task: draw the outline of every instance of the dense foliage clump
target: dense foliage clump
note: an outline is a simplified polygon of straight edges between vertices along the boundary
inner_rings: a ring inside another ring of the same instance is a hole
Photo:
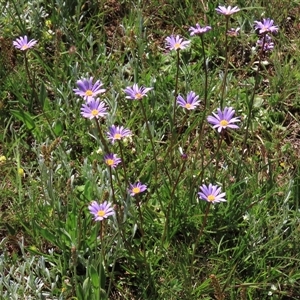
[[[224,4],[213,1],[91,1],[1,1],[0,70],[0,173],[1,177],[0,270],[0,299],[7,299],[240,299],[300,299],[299,215],[300,177],[298,158],[300,154],[298,85],[300,66],[296,59],[299,50],[298,9],[296,2],[284,1],[258,2],[248,1]]]

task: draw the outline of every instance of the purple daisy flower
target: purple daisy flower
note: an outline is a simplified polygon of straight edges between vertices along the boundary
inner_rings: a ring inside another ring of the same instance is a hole
[[[195,94],[196,93],[192,91],[188,93],[187,96],[186,100],[180,95],[178,95],[177,100],[177,104],[182,107],[188,110],[192,110],[196,108],[200,103],[199,96]]]
[[[109,216],[114,215],[114,211],[111,205],[111,204],[106,201],[105,201],[101,204],[100,204],[95,201],[93,201],[88,207],[88,208],[90,212],[94,217],[94,220],[97,221],[101,221]]]
[[[197,35],[201,35],[211,30],[212,29],[211,26],[208,26],[202,27],[197,23],[195,27],[190,27],[189,29],[191,37],[192,36]]]
[[[232,123],[240,122],[239,118],[233,118],[235,111],[232,107],[225,107],[223,111],[219,108],[217,110],[217,114],[213,112],[213,116],[208,116],[207,121],[214,126],[213,127],[213,128],[217,128],[220,133],[222,129],[231,128],[235,129],[240,127]]]
[[[118,126],[112,125],[107,133],[108,138],[113,144],[115,141],[116,140],[120,140],[125,137],[130,136],[132,134],[130,130],[122,126]]]
[[[116,168],[118,164],[122,163],[121,162],[121,159],[116,156],[118,155],[111,153],[110,154],[106,154],[104,157],[104,162],[105,160],[106,165],[112,168]]]
[[[273,44],[272,39],[267,33],[266,35],[261,37],[262,38],[257,41],[257,45],[258,47],[262,47],[263,45],[263,51],[267,51],[265,52],[271,51],[274,47],[274,42]]]
[[[85,118],[93,119],[94,118],[104,117],[107,113],[106,111],[107,109],[104,102],[100,101],[100,99],[99,98],[95,100],[95,99],[92,98],[91,101],[83,104],[81,110],[81,115]]]
[[[139,88],[137,84],[133,84],[133,86],[131,87],[125,87],[127,88],[123,91],[127,94],[126,98],[128,99],[135,100],[139,100],[146,96],[147,92],[153,89],[152,87],[148,88],[142,86]]]
[[[216,13],[222,14],[226,16],[232,15],[233,14],[241,10],[236,6],[234,7],[228,6],[227,8],[224,6],[219,5],[218,8],[214,9],[218,12]]]
[[[142,184],[139,182],[138,182],[134,184],[130,184],[130,188],[128,189],[128,193],[129,192],[131,196],[135,196],[135,195],[143,192],[147,190],[147,185],[143,184]]]
[[[103,89],[101,89],[102,83],[100,80],[97,80],[93,85],[93,77],[90,77],[90,79],[84,78],[81,79],[76,82],[78,88],[72,90],[74,91],[76,95],[78,95],[82,97],[88,102],[90,101],[98,95],[98,94],[103,93],[107,90]]]
[[[258,21],[254,21],[255,25],[254,28],[257,30],[259,30],[259,34],[268,33],[268,32],[273,33],[277,33],[279,29],[278,26],[274,25],[274,21],[272,19],[268,18],[267,19],[263,19],[263,21],[262,22]]]
[[[204,183],[201,187],[200,185],[200,192],[198,192],[198,194],[199,198],[208,202],[213,203],[226,202],[226,199],[224,199],[226,193],[221,193],[221,187],[218,187],[220,186],[209,184],[207,187]]]
[[[14,47],[23,51],[28,49],[31,48],[36,45],[37,41],[33,39],[29,41],[28,42],[28,37],[25,35],[24,37],[20,37],[13,41],[13,45],[16,46]]]
[[[187,47],[190,43],[190,41],[185,41],[178,35],[175,37],[172,35],[166,38],[166,47],[170,49],[171,50],[183,50],[187,48]]]

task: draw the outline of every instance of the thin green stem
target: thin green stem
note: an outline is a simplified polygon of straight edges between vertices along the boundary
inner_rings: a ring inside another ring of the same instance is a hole
[[[117,202],[116,200],[114,188],[112,174],[112,168],[110,167],[108,167],[109,175],[111,190],[112,192],[113,204],[117,206]]]
[[[114,185],[113,186],[112,168],[110,167],[108,167],[109,171],[110,184],[111,188],[113,201],[116,217],[118,229],[119,234],[122,235],[123,233],[121,226],[122,222],[121,221],[121,206],[119,205],[118,204],[116,199]],[[125,196],[124,200],[126,197],[126,190],[125,192]],[[117,172],[116,173],[117,175]]]
[[[246,129],[243,141],[243,145],[242,149],[243,149],[242,153],[242,157],[241,160],[243,161],[246,151],[246,146],[249,133],[249,130],[251,122],[252,117],[254,100],[259,83],[259,74],[262,58],[263,60],[265,42],[266,38],[266,33],[265,35],[264,33],[262,46],[259,55],[259,59],[257,68],[255,76],[255,82],[252,95],[250,101],[249,100],[248,111],[247,120]]]
[[[146,252],[144,240],[145,236],[143,220],[143,217],[140,205],[140,200],[139,195],[135,195],[136,203],[138,211],[140,224],[140,228],[142,237],[141,236],[142,245],[142,249],[143,255],[145,259],[145,263],[146,261],[146,256],[145,258]]]
[[[180,170],[179,175],[178,175],[172,190],[170,199],[166,212],[166,218],[163,235],[162,236],[162,241],[163,243],[168,233],[168,229],[171,217],[170,216],[171,206],[173,203],[173,207],[176,208],[177,206],[177,205],[174,201],[174,194],[178,184],[181,176],[184,170],[186,162],[186,160],[185,159]]]
[[[184,125],[185,125],[186,121],[187,120],[189,115],[189,110],[185,115],[180,127],[179,132],[178,130],[178,135],[180,135],[182,133]]]
[[[154,145],[153,138],[149,124],[149,122],[147,118],[146,112],[143,104],[141,100],[140,102],[140,105],[143,116],[145,121],[148,134],[149,139],[151,144],[153,155],[154,167],[155,171],[154,174],[154,178],[155,186],[156,186],[158,174],[157,161],[157,157],[156,150]]]
[[[109,149],[106,141],[103,136],[99,121],[96,117],[95,120],[97,127],[99,135],[100,140],[103,146],[105,151],[108,155],[109,152]]]
[[[170,123],[171,139],[170,144],[167,150],[166,151],[166,155],[170,155],[171,157],[171,161],[172,167],[175,167],[173,158],[173,149],[177,139],[176,124],[176,105],[178,93],[178,85],[179,73],[180,57],[179,50],[177,50],[176,53],[177,54],[176,67],[175,87],[174,95],[173,112],[172,120],[170,120],[171,125]]]
[[[124,155],[123,152],[123,148],[122,143],[119,139],[118,141],[118,145],[119,145],[120,152],[122,163],[123,170],[124,174],[125,184],[125,190],[128,185],[129,184],[127,174],[126,168]]]
[[[206,58],[204,44],[204,40],[202,35],[200,35],[201,42],[202,48],[202,52],[204,64],[204,73],[205,77],[204,90],[204,105],[206,111],[209,106],[208,97],[208,73],[206,61]]]
[[[197,166],[196,165],[200,160],[201,162],[201,170],[205,169],[204,168],[204,157],[201,147],[203,144],[201,140],[204,135],[204,131],[205,125],[204,127],[204,122],[206,118],[206,110],[204,110],[202,118],[200,124],[200,131],[199,136],[197,139],[197,148],[195,152],[196,153],[195,158],[193,161],[191,168],[193,171],[191,172],[195,172],[194,171]],[[193,181],[191,189],[193,190],[194,188],[194,181]],[[198,178],[199,180],[199,177]]]
[[[215,158],[218,154],[220,150],[223,139],[224,134],[222,132],[220,139],[219,137],[218,142],[217,149],[214,154],[211,158],[206,164],[204,167],[204,163],[202,163],[201,170],[197,177],[193,180],[192,186],[194,187],[196,183],[197,182],[201,182],[200,178],[203,176],[204,172],[206,169]],[[216,167],[217,169],[217,166]]]
[[[101,277],[103,276],[102,269],[102,263],[103,261],[103,265],[106,266],[105,263],[105,247],[103,237],[104,233],[103,230],[104,224],[103,226],[104,219],[101,223],[100,221],[100,234],[101,252],[101,258],[99,267],[99,271],[100,277],[99,275],[100,281],[99,285],[101,288],[99,288],[99,298],[97,299],[101,300],[101,291],[102,287],[101,286],[102,279]]]
[[[143,217],[140,205],[140,200],[139,195],[137,195],[135,196],[136,200],[136,203],[138,210],[140,226],[141,234],[142,235],[141,240],[141,246],[143,255],[144,265],[148,274],[150,285],[154,287],[155,284],[152,278],[151,273],[151,269],[149,264],[147,261],[147,255],[145,241],[145,235],[144,226]]]
[[[122,185],[121,181],[119,177],[118,172],[115,173],[115,174],[118,184],[119,187],[123,186]],[[121,189],[123,192],[123,196],[125,200],[127,196],[127,186],[126,184],[125,189]]]
[[[24,56],[25,68],[26,72],[29,82],[30,85],[33,90],[33,83],[29,70],[28,62],[26,53],[27,53],[26,49],[24,52]]]
[[[197,237],[195,243],[192,255],[191,265],[190,274],[190,279],[192,282],[192,278],[194,274],[194,263],[197,247],[199,243],[201,238],[204,231],[205,225],[206,227],[207,220],[211,205],[211,203],[209,203],[206,208],[205,214],[204,217],[201,228],[200,229]]]
[[[157,155],[155,147],[152,133],[150,128],[149,123],[144,106],[142,101],[140,101],[140,105],[143,116],[145,121],[148,134],[150,142],[152,148],[154,164],[154,181],[153,188],[156,192],[158,196],[158,200],[162,210],[163,208],[163,204],[161,200],[161,198],[159,194],[157,182],[158,180],[158,172]]]
[[[118,228],[120,234],[122,238],[122,239],[127,247],[127,248],[132,255],[133,248],[132,250],[132,245],[131,245],[126,237],[126,234],[124,228],[126,226],[126,222],[124,222],[124,218],[122,218],[122,207],[117,205],[117,206],[119,209],[119,214],[117,214]],[[120,188],[122,185],[122,184],[119,178],[118,173],[119,172],[115,172],[115,175],[117,179],[118,185]],[[121,189],[123,192],[123,196],[125,200],[127,196],[127,191],[125,186],[125,190]],[[116,202],[117,204],[117,201]]]
[[[218,155],[217,157],[216,155],[215,169],[213,177],[214,180],[216,178],[216,174],[217,172],[220,159],[220,155]],[[221,144],[224,139],[225,130],[222,130],[221,132],[220,145],[218,149],[218,153],[221,146]]]
[[[109,296],[111,291],[112,285],[114,280],[115,268],[118,255],[118,251],[114,251],[114,262],[112,266],[111,272],[110,273],[110,278],[108,287],[107,291],[107,295]],[[120,245],[121,245],[122,237],[122,236],[119,231],[116,248],[117,250],[121,248]]]
[[[221,87],[221,98],[220,105],[221,109],[223,109],[224,97],[227,84],[227,78],[229,62],[230,53],[228,43],[228,37],[227,33],[229,24],[229,16],[226,16],[226,20],[225,35],[225,67],[223,79]]]
[[[49,125],[50,130],[55,138],[56,136],[57,138],[57,133],[56,135],[52,127],[52,123],[49,118],[47,113],[44,109],[44,108],[39,99],[39,96],[36,90],[35,84],[30,74],[28,61],[27,54],[27,50],[25,50],[24,53],[24,57],[25,69],[29,84],[32,90],[32,93],[36,102],[36,104],[40,106],[41,110],[42,110],[46,120]],[[31,103],[30,111],[32,111],[32,100]]]
[[[29,83],[30,86],[35,100],[38,105],[39,102],[39,98],[35,88],[35,85],[30,74],[29,68],[27,55],[27,51],[25,49],[24,54],[24,58],[25,68],[27,76]],[[32,111],[32,100],[31,103],[30,111]]]
[[[180,59],[179,50],[177,50],[177,62],[176,66],[177,70],[176,70],[175,87],[174,97],[173,110],[173,127],[176,128],[176,105],[178,89],[178,83],[179,73],[179,69]]]

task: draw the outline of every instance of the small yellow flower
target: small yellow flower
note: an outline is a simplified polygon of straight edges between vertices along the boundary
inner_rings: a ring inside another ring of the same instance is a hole
[[[20,168],[18,168],[18,174],[22,177],[26,176],[25,175],[24,169]]]
[[[0,163],[3,163],[7,160],[5,156],[3,155],[1,156],[0,157]]]
[[[52,21],[49,19],[45,21],[45,23],[46,27],[51,28],[52,26]]]

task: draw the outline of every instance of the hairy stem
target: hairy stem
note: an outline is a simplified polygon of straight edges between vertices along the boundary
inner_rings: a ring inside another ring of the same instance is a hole
[[[109,149],[106,141],[103,136],[99,121],[96,117],[95,120],[97,127],[100,140],[103,146],[106,153],[109,154]]]
[[[252,95],[249,102],[248,107],[247,121],[245,133],[243,141],[243,145],[242,147],[243,151],[242,152],[242,156],[241,160],[243,161],[246,151],[246,146],[249,133],[249,130],[252,118],[254,100],[259,83],[259,75],[261,64],[264,54],[264,49],[266,38],[266,34],[264,34],[263,37],[263,41],[261,49],[259,53],[259,59],[257,69],[255,75],[255,82]]]
[[[200,35],[201,42],[202,46],[202,52],[204,64],[204,73],[205,77],[204,90],[204,105],[206,111],[209,106],[208,97],[208,73],[206,61],[206,58],[204,44],[204,40],[202,35]]]
[[[229,16],[226,16],[226,20],[225,35],[225,67],[223,79],[221,87],[221,98],[220,105],[221,109],[223,109],[224,97],[227,84],[227,79],[229,62],[229,58],[230,56],[228,42],[228,37],[227,33],[229,24]]]

